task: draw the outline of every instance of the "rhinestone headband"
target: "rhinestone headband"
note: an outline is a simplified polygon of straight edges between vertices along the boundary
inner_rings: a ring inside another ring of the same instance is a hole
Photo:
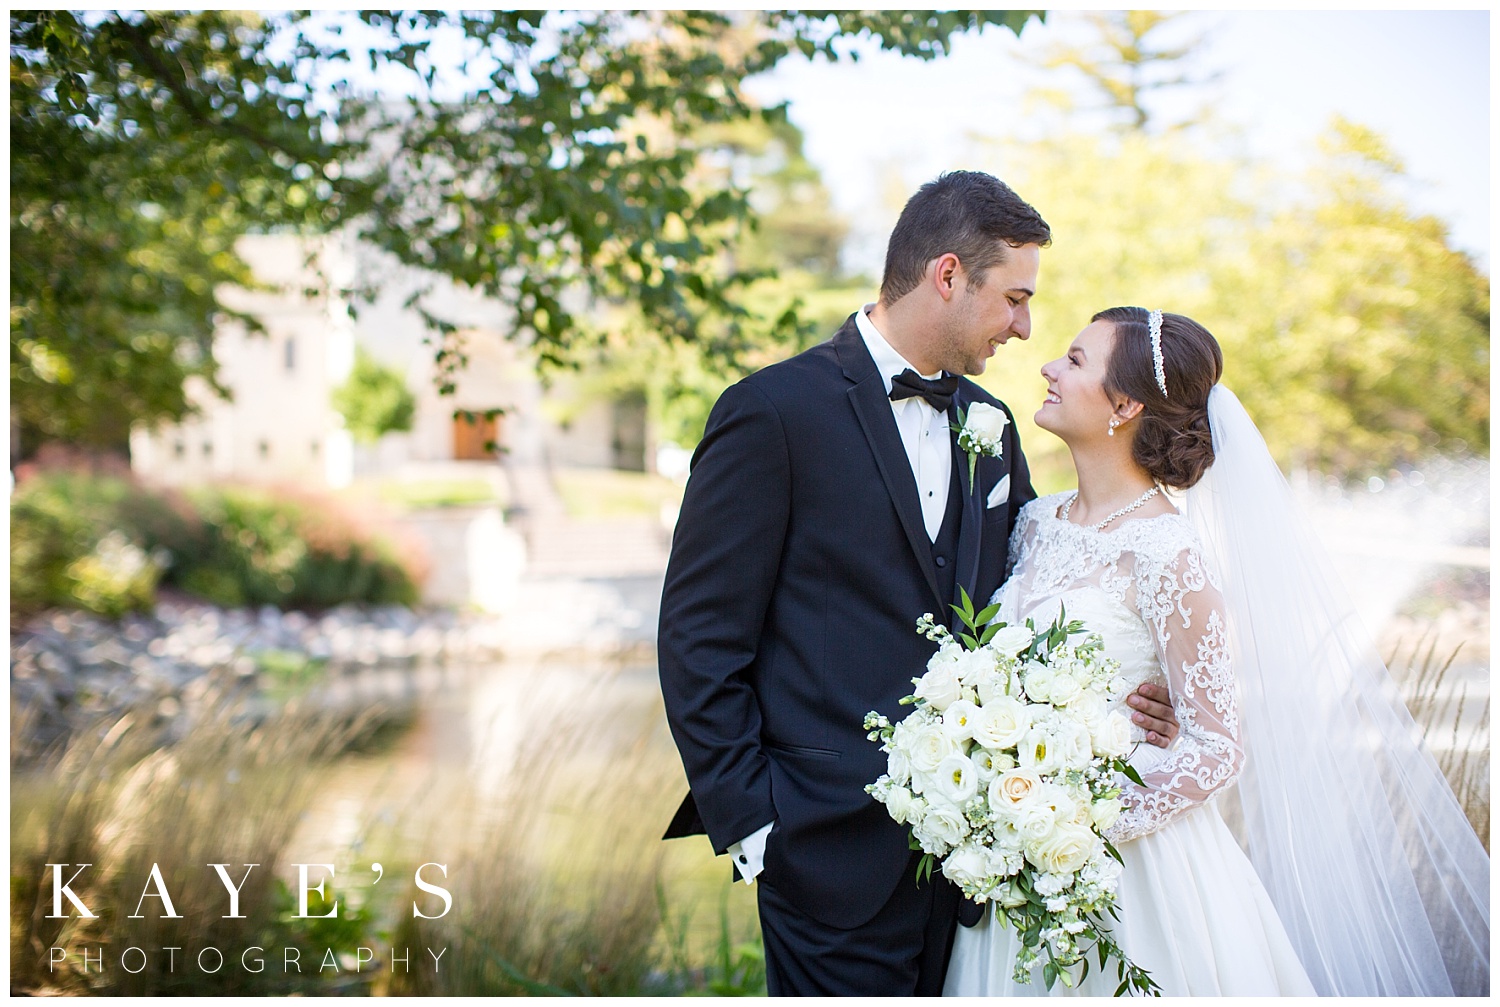
[[[1162,311],[1153,308],[1149,314],[1148,324],[1157,383],[1164,397],[1168,397],[1164,365],[1164,359],[1161,344]]]

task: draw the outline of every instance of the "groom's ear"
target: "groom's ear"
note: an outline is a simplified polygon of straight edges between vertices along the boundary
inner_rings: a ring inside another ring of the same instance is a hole
[[[951,300],[963,278],[963,269],[957,254],[948,252],[929,262],[929,279],[939,296],[945,301]]]

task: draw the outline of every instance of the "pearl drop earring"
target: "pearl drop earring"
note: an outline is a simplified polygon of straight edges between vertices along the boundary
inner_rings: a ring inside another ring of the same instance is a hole
[[[1121,424],[1117,417],[1111,417],[1109,423],[1108,436],[1114,436],[1116,428]]]

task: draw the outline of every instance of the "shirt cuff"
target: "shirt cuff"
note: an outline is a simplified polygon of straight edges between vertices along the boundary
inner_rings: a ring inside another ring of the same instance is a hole
[[[736,868],[741,878],[747,885],[752,883],[755,877],[762,872],[767,838],[774,825],[772,821],[743,839],[727,848],[728,855],[732,857]]]

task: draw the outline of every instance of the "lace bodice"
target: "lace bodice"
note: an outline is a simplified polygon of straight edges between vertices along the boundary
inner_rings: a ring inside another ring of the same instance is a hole
[[[1062,520],[1056,513],[1068,494],[1056,494],[1029,502],[1020,513],[1010,546],[1012,574],[993,599],[1001,604],[999,618],[1014,623],[1031,615],[1039,626],[1049,623],[1060,606],[1104,638],[1106,654],[1120,661],[1127,694],[1148,680],[1167,685],[1181,730],[1174,744],[1165,750],[1141,743],[1129,759],[1146,786],[1125,782],[1122,798],[1127,808],[1106,836],[1118,844],[1155,831],[1180,814],[1208,800],[1237,776],[1243,764],[1234,681],[1229,661],[1224,607],[1216,576],[1205,563],[1195,531],[1184,517],[1174,514],[1122,521],[1109,531],[1098,531]]]

